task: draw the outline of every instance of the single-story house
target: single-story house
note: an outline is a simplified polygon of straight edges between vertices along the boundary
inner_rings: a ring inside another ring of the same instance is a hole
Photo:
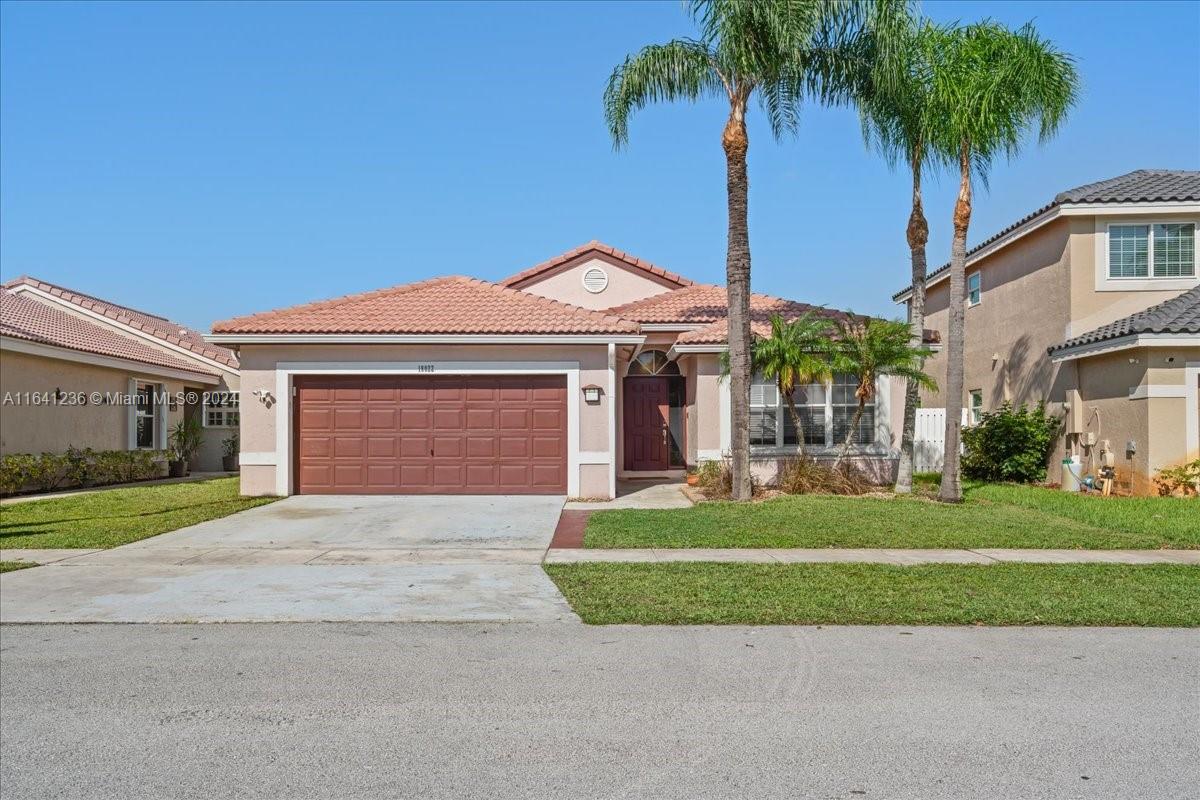
[[[698,283],[599,242],[591,242],[496,283],[463,276],[445,277],[216,322],[208,341],[237,350],[242,380],[242,491],[246,494],[468,493],[538,493],[597,498],[614,498],[618,477],[681,476],[688,467],[726,455],[730,442],[730,388],[721,375],[720,355],[726,348],[726,289]],[[854,409],[853,380],[841,376],[830,386],[806,386],[797,391],[806,453],[828,454],[845,438]],[[855,436],[854,457],[886,481],[893,472],[904,386],[885,377]],[[751,442],[757,472],[770,479],[780,459],[797,453],[797,432],[772,382],[756,378],[752,390]],[[766,333],[772,313],[793,318],[813,306],[755,293],[752,300],[754,329]]]
[[[201,333],[156,315],[140,311],[24,275],[0,286],[0,454],[65,452],[69,447],[103,450],[166,449],[169,428],[185,417],[199,420],[204,430],[203,445],[191,468],[197,471],[221,470],[223,441],[238,431],[237,391],[239,379],[237,355],[227,348],[206,342]]]

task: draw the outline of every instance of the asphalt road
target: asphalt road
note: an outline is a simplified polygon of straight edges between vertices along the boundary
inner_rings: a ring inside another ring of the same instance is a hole
[[[345,624],[5,626],[0,630],[0,794],[6,800],[30,798],[494,798],[1004,798],[1194,798],[1200,782],[1200,631],[1135,629],[736,628],[618,628],[554,625]]]

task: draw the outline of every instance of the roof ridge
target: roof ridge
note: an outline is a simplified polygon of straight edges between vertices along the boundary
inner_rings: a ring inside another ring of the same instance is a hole
[[[146,334],[157,340],[178,346],[199,357],[215,361],[236,369],[240,365],[232,350],[205,342],[201,332],[175,320],[79,291],[29,275],[21,275],[3,285],[9,292],[21,286],[27,286],[50,295],[80,309],[97,314],[104,318]],[[151,327],[130,314],[136,315],[160,322],[175,329],[169,332]],[[198,339],[201,344],[186,340],[179,335],[182,330]]]
[[[691,286],[693,282],[688,278],[660,267],[653,263],[595,239],[554,256],[531,267],[509,276],[497,283],[511,287],[564,264],[590,251],[595,251],[609,256],[681,287]]]

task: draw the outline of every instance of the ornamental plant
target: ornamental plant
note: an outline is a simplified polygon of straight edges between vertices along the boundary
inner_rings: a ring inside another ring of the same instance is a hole
[[[1029,483],[1045,481],[1047,461],[1060,427],[1060,420],[1047,414],[1043,403],[1031,407],[1006,403],[994,412],[985,412],[979,424],[963,429],[964,451],[962,460],[963,474],[973,480]]]

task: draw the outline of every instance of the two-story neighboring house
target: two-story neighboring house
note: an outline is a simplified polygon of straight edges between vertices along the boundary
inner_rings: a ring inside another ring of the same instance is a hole
[[[1081,457],[1083,472],[1096,472],[1106,451],[1114,454],[1119,478],[1137,492],[1149,490],[1155,470],[1200,456],[1200,277],[1196,262],[1196,235],[1200,220],[1200,171],[1140,170],[1059,193],[1051,202],[970,250],[966,267],[965,380],[963,402],[970,421],[1006,402],[1044,403],[1065,422],[1050,464],[1072,455]],[[937,331],[945,342],[948,333],[949,265],[945,265],[928,276],[925,327]],[[929,373],[944,384],[946,355],[943,349],[928,362]],[[923,392],[922,407],[944,406],[939,392]],[[906,305],[911,296],[911,286],[893,297]]]

